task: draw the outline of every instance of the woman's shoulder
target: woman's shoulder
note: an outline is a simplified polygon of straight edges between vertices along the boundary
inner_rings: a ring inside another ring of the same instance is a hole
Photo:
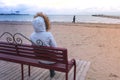
[[[31,36],[35,35],[35,32],[31,33],[30,37]]]
[[[46,32],[47,34],[52,35],[52,33],[50,32]]]
[[[49,37],[53,37],[52,33],[51,32],[47,32],[47,33]]]
[[[52,33],[50,32],[46,32],[36,33],[34,32],[30,35],[33,36],[38,36],[42,35],[43,37],[43,35],[47,37],[47,36],[50,37],[52,36]]]

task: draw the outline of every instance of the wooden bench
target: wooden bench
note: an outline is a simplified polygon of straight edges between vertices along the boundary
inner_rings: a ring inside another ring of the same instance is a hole
[[[68,60],[68,58],[67,49],[63,48],[47,47],[42,46],[38,46],[30,44],[18,44],[15,38],[15,35],[10,34],[10,33],[8,34],[12,35],[13,41],[11,42],[9,42],[7,37],[7,42],[0,41],[0,60],[3,60],[17,63],[21,64],[21,72],[22,80],[24,80],[24,69],[23,64],[28,65],[28,74],[30,77],[30,66],[33,66],[41,68],[49,69],[53,69],[53,70],[62,72],[66,73],[66,80],[68,80],[68,74],[72,67],[74,66],[74,80],[76,79],[76,63],[74,59]],[[40,62],[40,60],[44,60],[48,61],[55,62],[54,64],[45,64]],[[7,31],[5,34],[4,32],[4,35],[9,33]],[[20,41],[20,39],[17,40]],[[3,35],[0,37],[1,38]],[[22,35],[21,33],[20,35]]]

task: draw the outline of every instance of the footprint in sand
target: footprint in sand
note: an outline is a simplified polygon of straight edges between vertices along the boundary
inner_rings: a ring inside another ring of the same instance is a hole
[[[115,74],[111,73],[110,72],[109,77],[114,77],[118,78],[119,76]]]

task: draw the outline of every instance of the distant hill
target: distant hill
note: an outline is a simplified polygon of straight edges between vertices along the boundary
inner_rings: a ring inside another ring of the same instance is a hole
[[[22,14],[10,13],[0,13],[0,15],[30,15],[28,14]]]

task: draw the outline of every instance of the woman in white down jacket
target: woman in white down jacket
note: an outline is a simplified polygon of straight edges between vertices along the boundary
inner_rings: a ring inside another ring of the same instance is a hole
[[[48,32],[50,28],[50,23],[48,17],[42,13],[38,13],[34,16],[34,20],[32,22],[34,30],[34,31],[31,35],[30,37],[31,41],[37,45],[38,45],[37,42],[37,40],[40,40],[42,42],[41,46],[46,46],[57,47],[56,41],[55,40],[52,34],[50,33],[52,32]],[[54,78],[55,72],[54,70],[50,70],[50,75],[51,79],[53,76]],[[52,64],[52,62],[42,61],[41,62],[45,63]]]

